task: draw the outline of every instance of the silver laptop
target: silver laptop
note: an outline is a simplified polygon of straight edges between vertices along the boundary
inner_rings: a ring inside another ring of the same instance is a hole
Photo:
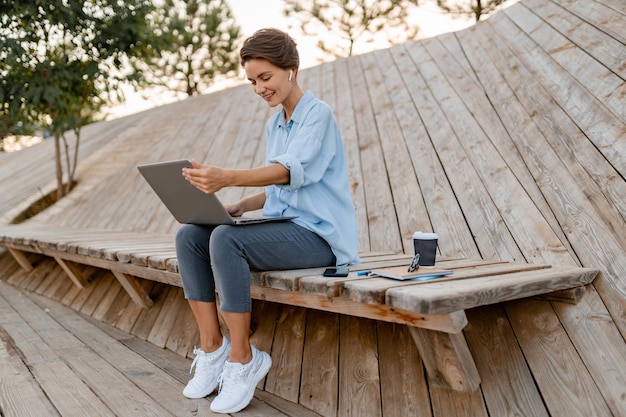
[[[136,166],[145,179],[178,222],[205,225],[218,225],[223,224],[240,225],[276,221],[283,221],[295,218],[295,216],[289,217],[264,217],[256,218],[232,217],[228,212],[215,194],[206,194],[192,185],[183,177],[182,172],[183,167],[192,167],[191,161],[182,159],[170,161],[154,163]]]

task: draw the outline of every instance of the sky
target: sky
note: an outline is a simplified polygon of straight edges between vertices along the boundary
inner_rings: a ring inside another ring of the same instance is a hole
[[[319,64],[322,55],[315,45],[316,39],[305,36],[301,33],[298,22],[294,20],[288,20],[283,14],[284,4],[283,0],[264,0],[260,1],[242,0],[227,0],[236,21],[241,28],[242,38],[246,38],[261,28],[272,27],[286,31],[297,41],[300,58],[300,68],[307,68]],[[461,18],[456,18],[442,12],[433,1],[422,1],[410,19],[419,26],[418,40],[465,28],[473,24],[472,20]],[[141,94],[135,92],[129,88],[125,91],[126,103],[111,110],[108,119],[119,117],[168,103],[176,100],[176,98],[164,94],[150,95],[149,91]],[[378,49],[375,44],[372,49]],[[146,94],[150,98],[144,98]]]
[[[283,14],[284,4],[283,0],[265,0],[261,1],[239,0],[227,0],[235,17],[237,22],[241,27],[244,38],[253,34],[256,30],[266,27],[274,27],[286,31],[296,40],[300,54],[302,68],[310,67],[319,63],[318,59],[321,55],[316,48],[316,39],[306,37],[301,34],[298,20],[288,20]],[[460,18],[454,18],[444,13],[438,8],[433,0],[429,2],[423,1],[411,17],[411,21],[416,22],[420,28],[418,38],[425,38],[435,36],[443,33],[462,29],[472,24],[471,20]]]

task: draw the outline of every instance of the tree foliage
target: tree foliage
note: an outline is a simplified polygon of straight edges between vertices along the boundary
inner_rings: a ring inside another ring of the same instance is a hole
[[[239,69],[238,44],[240,37],[240,28],[236,23],[229,6],[224,0],[165,0],[155,13],[155,24],[158,36],[162,43],[162,50],[159,56],[153,58],[145,65],[141,66],[149,83],[174,92],[183,93],[189,96],[200,94],[212,85],[218,76],[227,76],[235,73]]]
[[[24,125],[35,124],[49,130],[54,138],[58,197],[66,193],[73,181],[79,147],[80,129],[84,124],[91,122],[104,104],[113,99],[119,98],[120,84],[129,80],[137,80],[137,74],[124,73],[125,63],[138,57],[146,57],[152,53],[151,34],[147,17],[153,8],[151,0],[8,0],[0,0],[0,102],[3,124],[13,129],[19,121]],[[66,139],[67,130],[75,133],[74,156],[69,155],[70,147]],[[66,188],[62,187],[63,181],[63,159],[65,163],[67,175]],[[62,156],[62,144],[65,152]]]
[[[358,43],[372,43],[378,34],[385,33],[385,37],[388,44],[400,43],[413,38],[417,35],[418,27],[408,22],[408,12],[419,4],[417,0],[285,0],[284,12],[287,17],[294,16],[300,20],[300,26],[304,34],[319,37],[318,46],[322,51],[334,57],[349,56],[353,54]]]
[[[486,15],[496,10],[497,7],[507,0],[469,0],[469,6],[460,6],[458,0],[437,0],[437,5],[443,10],[448,13],[457,15],[473,17],[477,23],[482,16]]]

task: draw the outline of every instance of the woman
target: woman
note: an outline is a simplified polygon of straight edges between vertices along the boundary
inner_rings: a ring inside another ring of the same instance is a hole
[[[183,174],[189,182],[205,193],[213,193],[230,186],[261,186],[265,190],[226,207],[233,217],[262,208],[265,216],[297,216],[294,220],[241,226],[222,225],[215,227],[185,225],[179,229],[176,238],[177,257],[184,290],[199,328],[201,347],[194,350],[195,373],[182,393],[189,398],[201,398],[213,392],[219,382],[220,390],[210,407],[214,412],[233,413],[245,408],[252,399],[256,385],[267,373],[272,365],[270,356],[251,345],[249,339],[251,315],[250,269],[261,270],[289,269],[358,263],[355,213],[351,197],[343,145],[336,121],[329,107],[301,89],[297,80],[299,60],[295,42],[285,33],[274,29],[262,29],[246,40],[240,52],[241,62],[254,91],[272,108],[282,104],[282,109],[269,119],[266,126],[267,143],[266,166],[253,169],[233,170],[193,163],[193,167],[184,169]],[[219,325],[215,294],[216,288],[220,296],[220,307],[230,333],[230,340],[222,336]]]

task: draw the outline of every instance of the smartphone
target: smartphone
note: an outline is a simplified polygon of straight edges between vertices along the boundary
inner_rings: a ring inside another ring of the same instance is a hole
[[[348,266],[339,266],[341,267],[332,268],[328,268],[324,271],[323,276],[332,277],[344,277],[348,276],[349,270]]]

